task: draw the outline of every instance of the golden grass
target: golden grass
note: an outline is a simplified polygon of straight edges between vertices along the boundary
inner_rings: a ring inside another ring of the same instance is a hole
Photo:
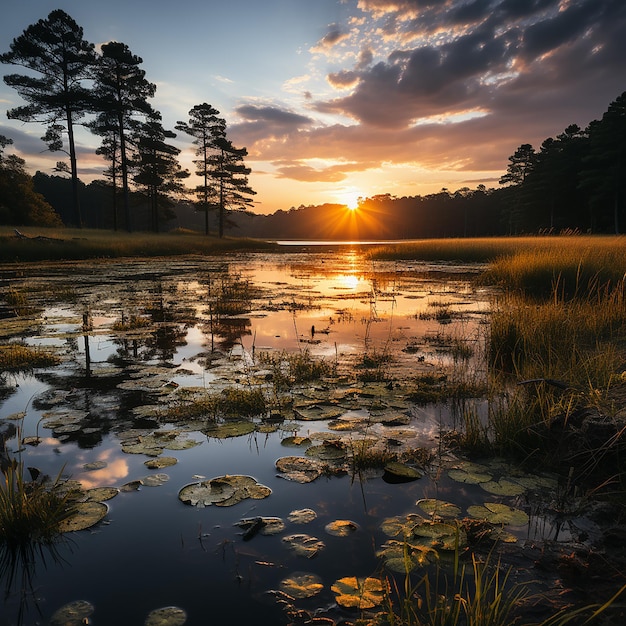
[[[33,348],[20,344],[9,344],[7,345],[0,345],[0,372],[10,371],[14,372],[23,371],[27,371],[36,367],[46,367],[58,364],[61,361],[59,357],[40,348]]]
[[[71,260],[93,258],[116,258],[133,256],[148,257],[203,254],[208,255],[242,249],[269,249],[275,246],[264,241],[241,238],[218,238],[189,231],[174,231],[166,233],[129,233],[122,231],[110,231],[91,229],[51,229],[31,227],[25,227],[18,229],[26,238],[17,237],[12,227],[0,227],[0,262],[22,262],[48,260]]]

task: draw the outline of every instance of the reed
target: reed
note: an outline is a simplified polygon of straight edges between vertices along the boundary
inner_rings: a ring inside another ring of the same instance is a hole
[[[19,372],[28,371],[37,367],[46,367],[58,364],[61,359],[57,356],[41,348],[32,348],[22,344],[13,343],[0,346],[0,372]]]

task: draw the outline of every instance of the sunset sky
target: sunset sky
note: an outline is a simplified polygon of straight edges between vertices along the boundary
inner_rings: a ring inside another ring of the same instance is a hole
[[[97,45],[113,40],[127,44],[132,52],[143,58],[146,77],[158,87],[151,105],[162,113],[164,126],[170,129],[196,105],[207,101],[221,112],[234,145],[248,147],[251,185],[257,192],[255,212],[266,213],[295,206],[328,202],[353,203],[357,197],[385,193],[397,196],[424,194],[479,185],[496,188],[510,156],[521,143],[530,143],[538,150],[543,139],[559,134],[572,122],[584,128],[591,120],[600,118],[611,102],[626,90],[626,1],[618,0],[184,0],[164,2],[160,0],[21,0],[4,9],[0,26],[0,52],[7,52],[13,38],[54,9],[64,9],[84,30],[85,39]],[[0,87],[0,133],[12,138],[15,144],[7,150],[25,158],[29,167],[49,173],[62,154],[45,152],[42,126],[7,120],[6,110],[23,103],[15,91],[2,83]],[[85,183],[98,176],[102,165],[94,153],[99,139],[85,132],[80,137],[79,171]],[[192,147],[188,138],[179,134],[175,142],[182,150],[181,163],[192,170]],[[23,71],[18,66],[2,65],[2,75]]]

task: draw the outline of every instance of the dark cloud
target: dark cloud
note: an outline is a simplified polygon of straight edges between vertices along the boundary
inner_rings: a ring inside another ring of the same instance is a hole
[[[349,87],[357,83],[359,78],[357,73],[353,71],[345,70],[339,71],[341,72],[332,73],[327,76],[328,81],[332,86],[340,88],[344,88]]]
[[[311,118],[277,107],[271,106],[242,105],[236,108],[236,113],[243,118],[249,121],[256,121],[269,123],[275,126],[280,126],[284,128],[290,128],[306,126],[314,122]]]
[[[349,96],[316,103],[317,110],[344,114],[365,124],[382,127],[409,127],[416,120],[477,109],[491,111],[494,115],[508,112],[498,110],[498,105],[507,102],[507,94],[520,101],[532,102],[538,96],[533,91],[547,88],[550,93],[561,89],[561,100],[587,98],[588,83],[597,83],[607,102],[616,96],[608,87],[616,83],[616,75],[626,76],[622,53],[624,45],[618,32],[626,32],[626,4],[621,0],[574,0],[565,10],[557,11],[558,0],[512,1],[434,2],[389,2],[369,0],[361,5],[372,10],[408,11],[424,7],[435,10],[439,21],[431,23],[430,28],[459,23],[465,18],[462,31],[450,31],[449,36],[410,50],[399,48],[389,54],[387,60],[358,72],[358,82]],[[342,75],[336,72],[331,79],[337,85]],[[599,68],[600,57],[607,66]]]
[[[349,33],[347,32],[341,27],[335,24],[334,24],[329,27],[329,31],[327,33],[318,43],[314,48],[315,51],[321,51],[328,50],[349,36]]]

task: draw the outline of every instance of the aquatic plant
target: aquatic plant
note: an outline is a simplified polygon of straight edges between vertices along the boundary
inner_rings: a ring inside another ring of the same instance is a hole
[[[18,343],[9,343],[11,344],[0,345],[0,372],[12,371],[10,372],[28,371],[37,367],[46,367],[58,364],[61,359],[56,355],[41,348],[34,348]]]

